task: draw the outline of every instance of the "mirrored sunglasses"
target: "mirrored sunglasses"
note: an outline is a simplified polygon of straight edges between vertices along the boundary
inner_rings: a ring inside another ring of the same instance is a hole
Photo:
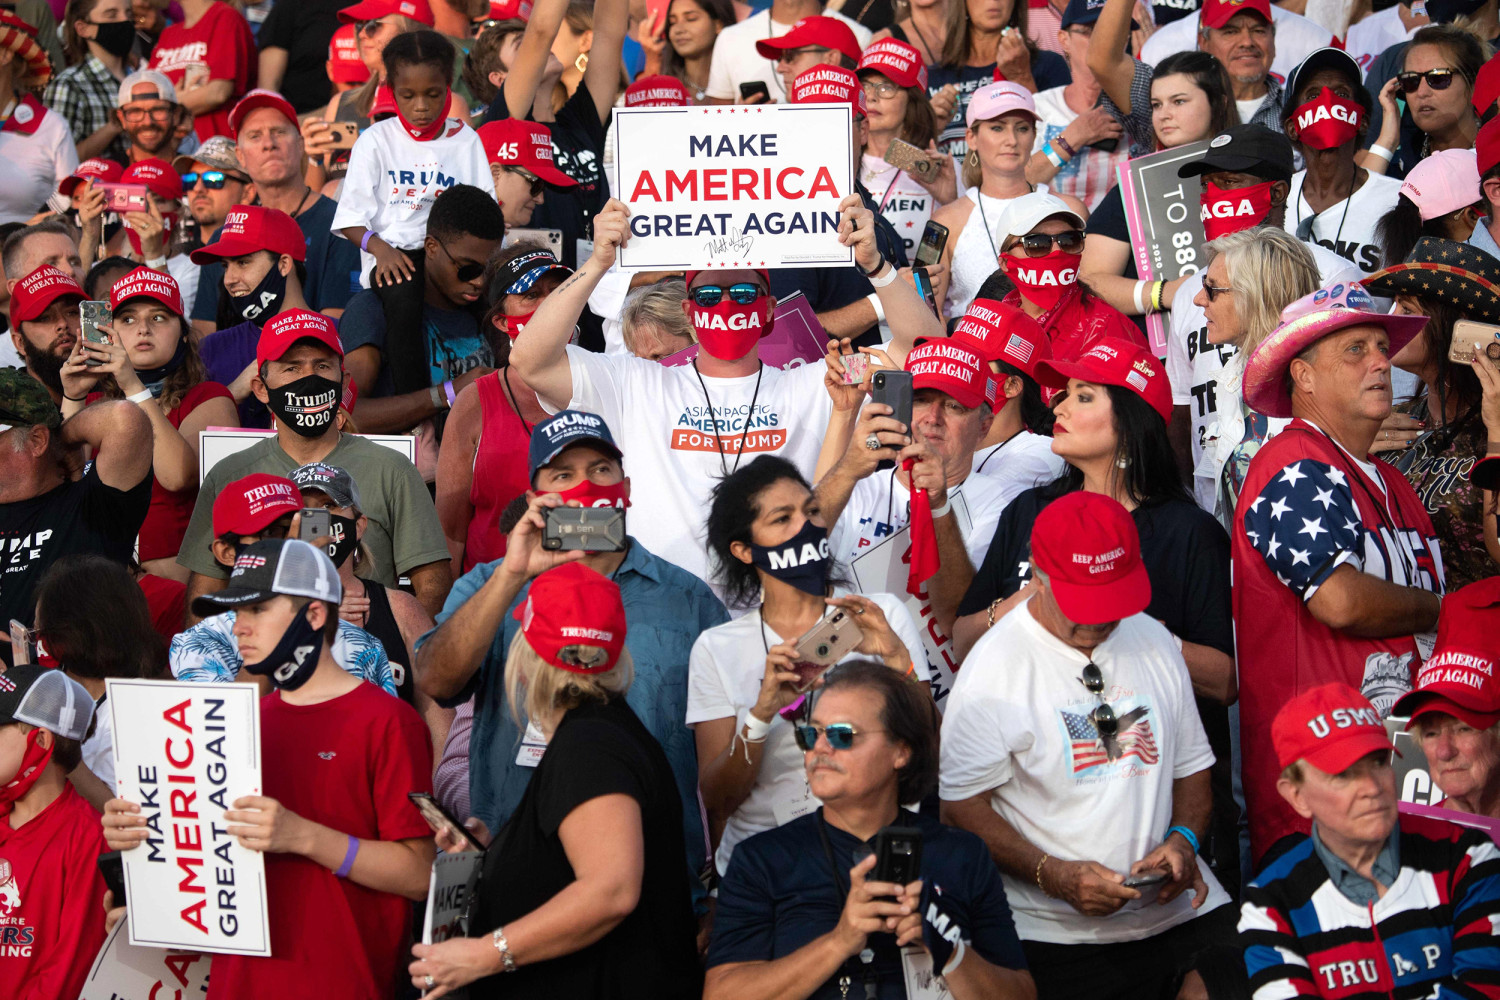
[[[820,734],[826,738],[830,747],[835,750],[848,750],[853,746],[854,738],[862,732],[849,723],[835,723],[823,726],[809,724],[794,726],[794,733],[797,744],[803,751],[811,751],[815,746]]]
[[[719,305],[726,293],[726,289],[717,285],[704,285],[693,289],[691,293],[694,302],[700,307],[709,308]],[[727,294],[732,302],[742,305],[747,305],[752,303],[764,293],[757,285],[747,282],[734,284],[727,289]]]
[[[232,180],[242,183],[246,182],[246,178],[216,170],[199,172],[195,171],[182,174],[181,178],[184,190],[190,190],[201,180],[204,187],[211,190],[222,190],[227,180]]]

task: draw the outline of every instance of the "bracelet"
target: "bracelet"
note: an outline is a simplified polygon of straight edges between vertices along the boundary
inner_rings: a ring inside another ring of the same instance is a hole
[[[1145,314],[1147,311],[1147,304],[1144,298],[1144,293],[1149,283],[1143,280],[1138,280],[1134,283],[1133,294],[1133,301],[1138,314]]]
[[[127,401],[137,404],[140,404],[153,398],[153,394],[148,387],[132,395],[125,397]]]
[[[1050,141],[1043,146],[1042,151],[1043,155],[1052,163],[1055,168],[1060,169],[1064,166],[1064,162],[1059,154],[1054,150]]]
[[[875,313],[877,323],[886,322],[886,317],[885,312],[881,301],[878,294],[873,292],[865,298],[871,305]]]
[[[1388,163],[1393,159],[1393,151],[1377,143],[1371,146],[1368,150],[1369,153],[1384,160]]]
[[[890,266],[886,272],[884,277],[878,277],[881,272],[878,268],[873,275],[868,273],[865,274],[873,287],[880,288],[885,287],[892,283],[896,278],[898,274],[896,267]],[[888,262],[882,259],[882,267],[887,266]]]
[[[911,679],[915,679],[916,671],[915,662],[913,659],[909,664],[907,671],[903,675],[904,678]]]
[[[771,729],[771,723],[761,720],[751,712],[747,714],[743,729],[744,733],[742,738],[748,743],[756,743],[764,741]]]
[[[1034,876],[1034,880],[1037,887],[1044,895],[1051,896],[1042,884],[1041,877],[1043,867],[1050,856],[1044,853],[1038,863],[1035,870]]]
[[[509,951],[509,946],[503,931],[503,927],[497,927],[492,933],[492,943],[502,959],[504,972],[514,972],[517,968],[516,964]]]
[[[951,502],[951,498],[946,498],[944,504],[939,508],[931,509],[931,515],[934,520],[945,516],[951,512],[952,507]]]
[[[73,397],[63,393],[63,399],[75,402],[86,402],[87,398],[87,394],[83,397]]]
[[[445,381],[442,385],[442,389],[445,395],[449,410],[455,404],[456,396],[452,379]]]
[[[1187,827],[1182,825],[1170,826],[1163,840],[1169,839],[1172,833],[1179,833],[1189,843],[1195,855],[1199,854],[1200,846],[1199,841],[1195,833]]]
[[[375,234],[372,229],[367,229],[360,241],[360,248],[362,252],[368,252],[368,244],[370,240]]]
[[[145,265],[149,268],[157,270],[165,270],[167,267],[167,259],[164,255],[145,261]]]
[[[1165,281],[1158,280],[1152,283],[1151,294],[1151,311],[1156,312],[1162,311],[1162,297]]]
[[[430,403],[434,410],[442,410],[443,399],[440,387],[436,386],[429,386],[429,397]]]
[[[1055,142],[1068,157],[1070,160],[1077,156],[1077,152],[1061,133],[1050,141]]]
[[[353,864],[360,848],[360,840],[349,834],[346,854],[340,867],[333,872],[337,878],[347,878],[351,872]]]
[[[995,622],[994,613],[997,606],[1006,599],[1002,597],[996,597],[989,605],[987,611],[987,628],[992,628]]]
[[[938,974],[942,977],[946,977],[952,974],[959,966],[966,955],[967,948],[961,937],[956,942],[952,956],[949,962]]]

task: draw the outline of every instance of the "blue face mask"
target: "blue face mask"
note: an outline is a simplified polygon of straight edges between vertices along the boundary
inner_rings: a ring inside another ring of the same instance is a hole
[[[827,591],[827,582],[831,561],[827,531],[808,520],[797,534],[780,545],[768,547],[750,543],[752,564],[777,579],[809,594],[824,596]]]

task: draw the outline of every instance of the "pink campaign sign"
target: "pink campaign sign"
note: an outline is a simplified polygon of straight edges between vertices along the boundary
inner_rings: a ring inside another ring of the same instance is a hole
[[[786,369],[821,362],[826,353],[828,337],[802,292],[797,292],[778,302],[771,332],[759,342],[759,357],[764,363],[777,368]],[[696,344],[662,359],[660,363],[668,367],[685,366],[697,357],[699,348]]]

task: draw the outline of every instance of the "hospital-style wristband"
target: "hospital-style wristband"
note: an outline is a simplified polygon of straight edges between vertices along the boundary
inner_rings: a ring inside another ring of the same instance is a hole
[[[1200,846],[1199,841],[1195,833],[1190,829],[1181,825],[1174,825],[1167,830],[1164,840],[1169,839],[1173,832],[1181,834],[1189,843],[1196,856],[1200,851]]]
[[[373,229],[368,229],[360,241],[360,248],[362,252],[368,252],[367,248],[370,240],[374,235],[376,235]]]
[[[348,845],[345,857],[340,867],[333,872],[337,878],[348,878],[360,848],[360,840],[350,834],[348,838]]]
[[[880,278],[875,276],[866,276],[872,286],[878,288],[885,287],[890,284],[896,279],[898,272],[894,266],[890,266],[884,278]],[[882,261],[882,265],[889,262]]]

